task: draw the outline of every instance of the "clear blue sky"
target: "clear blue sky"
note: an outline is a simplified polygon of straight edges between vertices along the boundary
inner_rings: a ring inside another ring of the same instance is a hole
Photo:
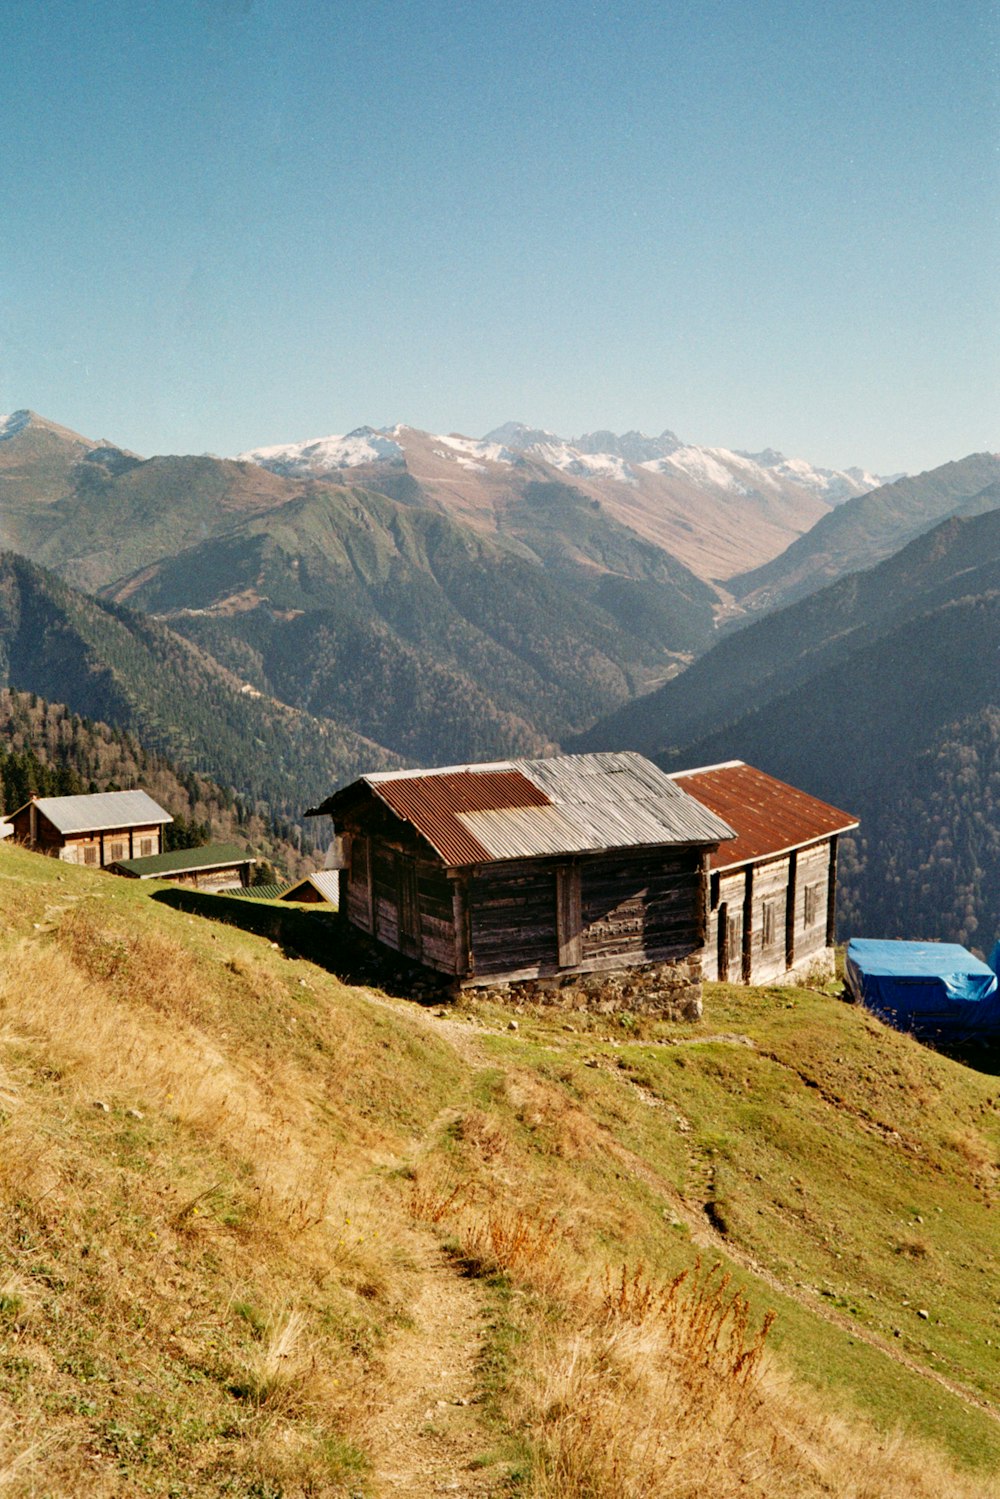
[[[331,0],[8,0],[0,40],[0,412],[30,405],[53,419],[144,452],[235,451],[393,421],[477,435],[511,417],[571,435],[598,427],[674,430],[692,442],[756,449],[769,444],[820,463],[915,470],[1000,444],[999,18],[988,0],[789,0],[582,4],[561,0],[373,0],[350,6]]]

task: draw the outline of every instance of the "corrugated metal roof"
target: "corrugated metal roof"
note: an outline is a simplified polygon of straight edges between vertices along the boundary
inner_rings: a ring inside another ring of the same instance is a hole
[[[488,858],[493,860],[512,859],[533,855],[582,852],[591,847],[592,841],[577,820],[566,815],[557,806],[532,806],[525,808],[490,810],[458,814],[460,821],[487,852]]]
[[[408,776],[372,779],[368,783],[375,794],[399,816],[416,827],[449,866],[456,867],[492,861],[495,857],[516,857],[512,855],[496,855],[461,821],[461,814],[517,808],[549,807],[550,799],[515,768],[477,770],[470,768],[443,772],[418,772]]]
[[[606,752],[521,762],[524,773],[564,811],[569,813],[581,828],[589,848],[598,849],[647,845],[716,843],[735,836],[728,823],[685,794],[663,771],[637,752]]]
[[[274,900],[282,897],[291,887],[286,883],[273,883],[261,885],[253,885],[236,889],[229,889],[218,893],[228,898],[235,898],[265,901]]]
[[[124,869],[140,877],[151,877],[223,868],[238,864],[256,862],[252,855],[235,845],[209,845],[200,847],[169,851],[161,854],[114,861],[113,867]]]
[[[301,898],[298,894],[305,886],[311,886],[325,900],[335,906],[339,904],[339,876],[337,871],[314,871],[286,889],[282,891],[280,898],[293,902]]]
[[[129,790],[93,794],[38,798],[35,805],[58,831],[65,834],[89,832],[170,823],[173,819],[143,790]]]
[[[725,869],[768,857],[772,857],[858,826],[857,818],[743,762],[737,761],[672,774],[671,779],[680,784],[691,796],[729,822],[737,831],[736,840],[719,848],[711,857],[712,869]]]
[[[631,752],[567,756],[427,771],[373,775],[328,799],[318,810],[336,814],[344,804],[353,802],[359,784],[364,784],[398,816],[417,829],[450,868],[544,855],[574,854],[640,846],[712,844],[735,835],[727,823],[684,793],[671,779],[641,755]]]

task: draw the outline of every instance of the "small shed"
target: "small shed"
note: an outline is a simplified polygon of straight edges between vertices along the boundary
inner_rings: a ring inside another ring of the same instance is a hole
[[[29,848],[68,862],[101,868],[123,859],[159,855],[163,847],[163,828],[174,819],[142,789],[70,796],[33,798],[5,819],[13,828],[14,839]]]
[[[689,963],[704,947],[708,915],[708,858],[734,830],[645,758],[635,753],[602,753],[366,775],[330,797],[308,815],[330,814],[341,841],[342,907],[349,921],[387,946],[468,986],[604,972],[653,964]]]
[[[711,853],[710,912],[704,961],[704,977],[730,982],[775,983],[812,968],[833,972],[836,910],[837,850],[839,835],[859,826],[856,818],[739,760],[673,774],[672,780],[736,829],[736,838]]]
[[[327,869],[310,873],[288,888],[282,890],[278,898],[285,901],[300,903],[326,903],[336,908],[339,904],[339,871]]]
[[[220,891],[245,888],[249,885],[256,860],[236,845],[210,845],[201,847],[176,850],[158,855],[116,861],[109,867],[112,872],[132,879],[157,879],[209,891]]]

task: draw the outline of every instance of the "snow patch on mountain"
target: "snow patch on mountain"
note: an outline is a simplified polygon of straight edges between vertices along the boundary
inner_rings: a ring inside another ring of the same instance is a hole
[[[251,461],[282,475],[295,475],[327,470],[336,470],[378,463],[402,464],[405,458],[404,448],[383,430],[362,426],[345,435],[334,435],[304,442],[252,449],[237,455],[238,461]]]
[[[621,457],[612,453],[600,452],[590,453],[581,451],[571,444],[562,442],[532,443],[526,451],[529,455],[569,474],[582,477],[610,479],[624,483],[635,484],[636,480],[631,468]]]
[[[841,471],[818,467],[770,448],[754,453],[686,444],[667,428],[656,438],[633,430],[620,435],[602,429],[571,439],[512,420],[477,439],[454,434],[430,434],[402,425],[377,429],[364,425],[347,434],[251,450],[238,455],[286,476],[348,469],[365,465],[405,465],[411,440],[431,441],[433,453],[471,474],[487,474],[492,465],[519,465],[531,458],[572,478],[634,486],[646,473],[731,495],[762,496],[800,490],[830,506],[888,482],[860,468]],[[5,422],[17,422],[31,414],[17,413]]]
[[[665,475],[676,474],[700,485],[706,485],[726,491],[744,494],[749,492],[746,485],[737,480],[726,462],[734,456],[726,450],[684,446],[667,456],[643,463],[641,467],[651,472]]]
[[[891,477],[879,476],[857,467],[842,471],[813,466],[803,459],[789,458],[772,448],[758,453],[739,452],[733,455],[774,474],[777,478],[791,481],[821,496],[833,506],[857,494],[874,489],[892,481]]]
[[[502,443],[485,439],[479,440],[465,438],[455,434],[435,436],[434,441],[442,444],[451,451],[440,455],[454,458],[461,466],[479,471],[485,471],[485,463],[511,464],[517,461],[517,454]]]
[[[6,415],[0,415],[0,441],[11,438],[26,428],[31,422],[31,410],[23,409]]]

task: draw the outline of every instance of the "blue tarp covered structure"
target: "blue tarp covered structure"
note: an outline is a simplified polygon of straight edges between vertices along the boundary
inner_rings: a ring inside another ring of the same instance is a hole
[[[923,1039],[959,1042],[1000,1036],[1000,994],[996,972],[959,945],[870,939],[852,939],[847,948],[846,975],[848,987],[855,998],[896,1028],[909,1031]]]

